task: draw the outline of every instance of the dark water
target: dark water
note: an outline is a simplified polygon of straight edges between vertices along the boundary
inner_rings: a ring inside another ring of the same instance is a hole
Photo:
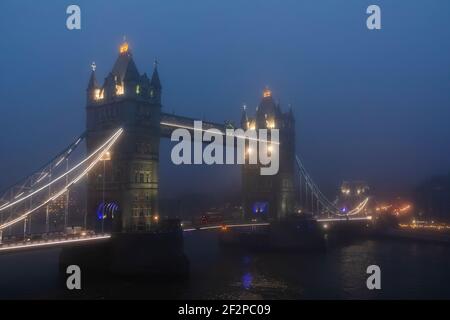
[[[55,249],[4,256],[0,256],[0,299],[32,298],[91,298],[98,299],[121,298],[164,299],[348,299],[383,299],[404,298],[408,299],[421,298],[425,299],[450,298],[450,247],[433,244],[424,244],[400,242],[367,240],[332,248],[320,253],[260,253],[219,249],[216,233],[187,233],[185,240],[185,250],[191,262],[191,278],[183,282],[167,279],[150,280],[130,279],[99,280],[92,283],[83,283],[83,290],[78,293],[69,292],[63,288],[64,283],[58,275],[57,266],[59,250]],[[380,265],[382,287],[381,291],[371,291],[366,288],[366,267],[372,264]]]

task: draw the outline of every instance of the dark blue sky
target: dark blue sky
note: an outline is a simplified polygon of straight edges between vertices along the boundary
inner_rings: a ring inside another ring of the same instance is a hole
[[[163,87],[163,102],[165,111],[218,121],[239,119],[243,102],[252,110],[259,101],[262,88],[268,84],[284,107],[292,103],[297,122],[297,148],[310,172],[320,185],[336,187],[342,179],[365,179],[377,190],[401,190],[432,174],[449,172],[450,163],[450,0],[410,0],[384,1],[378,0],[188,1],[100,1],[0,0],[1,53],[0,66],[0,168],[1,176],[0,187],[4,187],[45,162],[84,130],[85,93],[92,60],[97,62],[98,77],[102,79],[111,68],[123,35],[127,36],[140,72],[151,73],[153,58],[158,56]],[[217,191],[239,186],[239,168],[176,168],[162,163],[161,168],[162,189],[182,191],[191,183],[190,191],[210,189],[217,182]],[[75,3],[82,8],[82,31],[68,31],[65,26],[66,6]],[[382,9],[382,31],[369,31],[366,27],[366,7],[377,3]],[[166,145],[162,150],[162,162],[168,162],[169,150]]]

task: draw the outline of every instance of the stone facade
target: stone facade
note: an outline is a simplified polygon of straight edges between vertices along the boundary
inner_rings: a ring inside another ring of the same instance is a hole
[[[161,102],[161,87],[156,62],[151,80],[146,74],[140,75],[133,60],[131,52],[126,43],[121,46],[119,55],[112,70],[105,79],[103,86],[98,85],[96,79],[94,66],[87,90],[87,153],[91,153],[120,127],[124,129],[124,133],[111,151],[110,160],[106,160],[101,163],[88,175],[88,215],[90,224],[95,230],[99,230],[103,227],[106,231],[132,231],[147,230],[158,215],[158,178]],[[102,217],[106,216],[102,222]]]
[[[294,166],[295,156],[295,121],[291,109],[287,112],[283,113],[279,104],[276,104],[269,89],[265,89],[263,93],[263,98],[258,106],[254,117],[249,117],[244,109],[241,121],[241,127],[246,130],[250,128],[261,129],[279,129],[280,140],[279,151],[279,157],[280,165],[278,174],[265,176],[260,174],[260,164],[253,165],[247,164],[243,166],[242,171],[243,208],[245,218],[271,221],[286,217],[288,215],[293,213],[295,208],[295,186],[294,182],[295,176]]]

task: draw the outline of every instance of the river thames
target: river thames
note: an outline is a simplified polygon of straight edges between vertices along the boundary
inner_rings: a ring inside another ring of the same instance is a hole
[[[254,252],[221,248],[218,243],[216,232],[200,232],[185,234],[185,251],[191,263],[191,277],[183,282],[172,279],[100,279],[96,281],[82,282],[82,291],[71,292],[64,288],[65,282],[58,275],[58,261],[59,249],[53,249],[0,256],[0,299],[75,299],[80,298],[95,299],[260,299],[450,299],[450,247],[441,245],[405,242],[362,240],[333,247],[321,252],[297,253]],[[375,264],[381,267],[381,290],[368,290],[366,286],[366,267]]]

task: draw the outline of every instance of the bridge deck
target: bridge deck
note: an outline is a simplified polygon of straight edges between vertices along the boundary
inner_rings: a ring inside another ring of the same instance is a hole
[[[111,234],[89,234],[87,235],[81,235],[77,236],[69,235],[62,237],[32,241],[23,241],[12,243],[8,243],[0,245],[0,255],[2,254],[13,253],[19,251],[25,251],[42,248],[51,248],[79,244],[88,244],[89,242],[106,240],[111,238]],[[256,227],[269,226],[270,222],[240,223],[229,223],[217,225],[205,225],[188,227],[183,229],[184,232],[211,230],[234,228]],[[371,216],[364,217],[344,218],[322,218],[316,219],[318,223],[333,222],[360,221],[363,220],[371,220]]]

